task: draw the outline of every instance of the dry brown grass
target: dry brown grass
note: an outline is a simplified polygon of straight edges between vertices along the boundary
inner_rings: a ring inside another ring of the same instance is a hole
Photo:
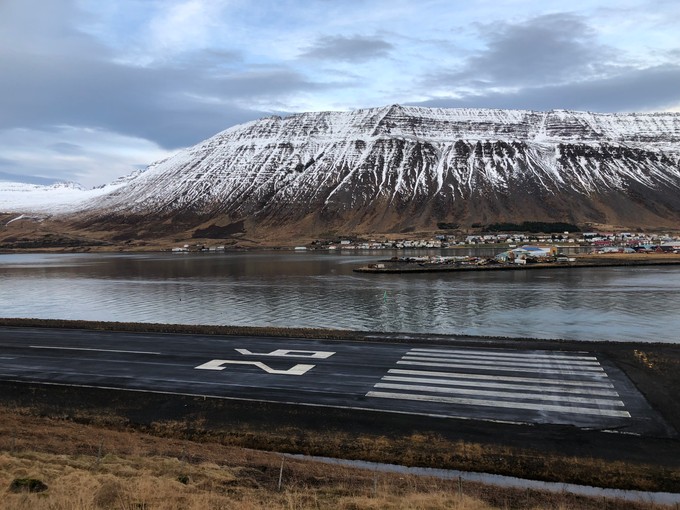
[[[30,452],[13,453],[3,452],[0,456],[0,487],[7,487],[15,477],[32,477],[44,481],[49,489],[42,493],[7,493],[3,495],[2,508],[17,510],[133,510],[277,509],[406,510],[435,510],[439,509],[478,510],[531,508],[538,509],[599,508],[604,502],[608,508],[651,509],[649,505],[624,504],[611,500],[575,498],[564,494],[550,495],[515,490],[503,491],[466,485],[462,493],[458,491],[457,484],[446,481],[372,473],[287,460],[284,464],[283,486],[279,491],[275,476],[267,476],[262,468],[229,466],[206,462],[188,464],[176,458],[105,455],[101,458],[94,456],[69,456]],[[299,478],[309,468],[317,477]]]
[[[553,494],[519,489],[502,489],[469,482],[449,481],[423,477],[382,473],[283,457],[279,454],[228,446],[216,443],[201,443],[97,426],[80,424],[67,420],[36,417],[20,410],[0,409],[0,508],[23,510],[72,510],[117,509],[121,510],[182,509],[347,509],[451,509],[470,510],[493,509],[602,509],[602,499],[589,499],[562,493]],[[12,493],[7,489],[15,478],[34,478],[46,483],[49,489],[41,494]],[[656,506],[610,501],[606,502],[608,509],[650,510]],[[283,460],[283,473],[281,490],[278,485]]]
[[[288,479],[290,471],[284,463],[285,483],[280,491],[277,483],[272,486],[270,477],[263,477],[261,470],[220,465],[210,462],[187,464],[176,458],[105,455],[100,459],[90,456],[68,456],[29,452],[16,454],[0,453],[0,487],[8,487],[12,479],[19,477],[32,477],[44,481],[49,487],[45,493],[8,493],[3,497],[2,507],[20,510],[161,509],[169,510],[223,508],[245,509],[274,508],[296,509],[319,508],[362,509],[433,509],[446,508],[466,510],[494,508],[478,499],[444,490],[445,482],[440,482],[439,487],[424,486],[416,481],[406,492],[400,486],[404,480],[385,476],[371,487],[359,474],[354,485],[347,470],[330,469],[337,478],[328,477],[316,485]]]

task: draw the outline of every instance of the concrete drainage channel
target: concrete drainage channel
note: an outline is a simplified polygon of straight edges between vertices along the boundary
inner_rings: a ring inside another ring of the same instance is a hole
[[[538,481],[500,475],[431,468],[413,467],[371,462],[292,454],[284,454],[284,457],[301,460],[313,461],[335,465],[362,469],[378,472],[431,477],[447,480],[456,480],[482,483],[501,487],[540,490],[558,493],[564,492],[582,496],[608,498],[636,502],[666,505],[680,505],[680,493],[652,492],[595,487],[565,483]]]

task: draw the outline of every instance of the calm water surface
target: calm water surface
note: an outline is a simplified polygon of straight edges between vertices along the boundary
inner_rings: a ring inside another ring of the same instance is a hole
[[[624,340],[680,342],[680,267],[592,268],[561,270],[395,275],[353,274],[353,267],[394,255],[388,251],[361,255],[294,253],[162,254],[0,254],[0,317],[22,317],[170,323],[329,328],[360,330],[596,340]]]

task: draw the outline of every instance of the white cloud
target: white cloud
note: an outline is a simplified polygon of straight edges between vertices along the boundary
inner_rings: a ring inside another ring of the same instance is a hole
[[[0,153],[4,155],[0,163],[0,171],[7,174],[24,175],[47,180],[61,180],[77,182],[86,187],[92,187],[108,183],[119,177],[130,173],[153,162],[170,156],[173,151],[167,151],[147,140],[99,130],[70,126],[59,126],[53,130],[47,131],[24,129],[12,129],[0,131]]]
[[[221,2],[212,0],[185,0],[163,9],[149,22],[149,33],[152,51],[158,55],[171,57],[176,53],[198,49],[206,47],[210,40],[210,33],[213,29],[217,21]]]

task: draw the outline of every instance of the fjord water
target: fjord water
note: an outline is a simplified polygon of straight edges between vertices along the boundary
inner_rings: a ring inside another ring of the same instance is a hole
[[[390,252],[355,254],[271,252],[250,252],[244,253],[146,254],[0,254],[0,316],[130,322],[324,328],[392,332],[454,334],[531,338],[556,338],[590,340],[680,342],[680,266],[560,269],[395,275],[353,273],[352,268],[394,255]]]

